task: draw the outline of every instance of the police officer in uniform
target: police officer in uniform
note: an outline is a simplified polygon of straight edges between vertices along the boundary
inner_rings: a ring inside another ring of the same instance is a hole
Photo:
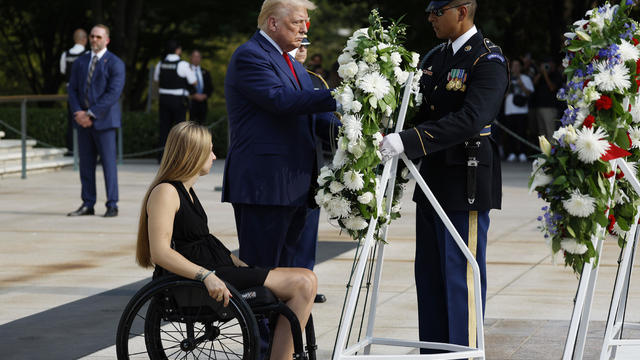
[[[87,52],[86,47],[88,39],[86,31],[80,28],[74,31],[73,38],[75,43],[73,47],[63,52],[60,58],[60,73],[65,76],[65,82],[67,87],[68,87],[73,62],[79,57]],[[68,113],[68,118],[66,136],[66,146],[70,153],[73,152],[73,129],[74,117],[69,104],[67,101]]]
[[[422,161],[420,169],[421,174],[476,259],[481,271],[483,311],[486,294],[486,263],[485,258],[490,209],[499,209],[501,205],[501,184],[500,161],[497,145],[491,136],[491,124],[498,113],[509,82],[507,61],[499,48],[477,30],[473,21],[477,6],[476,0],[456,0],[452,1],[431,1],[427,8],[428,17],[438,38],[446,41],[427,55],[422,64],[421,92],[424,100],[417,117],[417,126],[385,137],[381,146],[384,161],[403,152],[409,159]],[[416,247],[415,272],[418,302],[420,341],[451,343],[475,347],[477,343],[473,271],[421,189],[417,186],[413,198],[416,203]],[[428,353],[428,349],[421,349],[421,353]]]
[[[178,42],[174,40],[167,41],[167,54],[165,58],[157,64],[154,74],[154,80],[159,82],[159,138],[160,146],[164,147],[169,131],[172,126],[181,121],[185,121],[189,102],[188,99],[190,93],[194,92],[197,79],[195,74],[188,62],[181,60],[182,49]]]

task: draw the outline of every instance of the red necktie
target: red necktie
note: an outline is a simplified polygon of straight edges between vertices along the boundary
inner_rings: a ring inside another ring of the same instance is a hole
[[[288,53],[284,52],[283,55],[283,56],[289,67],[294,77],[298,83],[300,85],[299,81],[293,67],[293,65],[289,57]]]

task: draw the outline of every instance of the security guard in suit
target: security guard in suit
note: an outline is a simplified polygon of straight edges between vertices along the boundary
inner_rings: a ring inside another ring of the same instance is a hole
[[[473,23],[477,2],[473,0],[456,0],[452,1],[431,1],[427,8],[428,17],[438,38],[448,41],[432,50],[422,62],[421,92],[423,96],[423,103],[417,116],[418,126],[384,137],[381,150],[384,160],[404,152],[409,159],[422,161],[420,172],[426,182],[477,260],[481,272],[483,311],[486,297],[486,263],[485,258],[490,209],[499,209],[501,205],[501,171],[497,145],[491,136],[491,124],[498,113],[509,82],[508,64],[500,48],[482,36]],[[413,200],[417,203],[416,216],[416,247],[415,272],[418,302],[420,341],[449,343],[477,347],[473,270],[420,188],[416,187]],[[428,353],[428,349],[421,349],[421,353]]]

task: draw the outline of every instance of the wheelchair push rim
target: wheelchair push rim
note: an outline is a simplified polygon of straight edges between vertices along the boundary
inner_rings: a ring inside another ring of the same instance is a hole
[[[116,347],[118,359],[241,359],[252,360],[257,358],[258,350],[258,331],[253,313],[237,291],[227,284],[232,294],[228,307],[224,307],[210,297],[202,283],[174,276],[164,279],[153,281],[138,291],[130,301],[121,317],[117,332]]]

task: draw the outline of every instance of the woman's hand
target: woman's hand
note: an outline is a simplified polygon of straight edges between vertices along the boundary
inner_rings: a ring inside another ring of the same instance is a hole
[[[232,296],[230,292],[223,281],[214,274],[210,274],[212,275],[207,276],[204,282],[210,296],[218,302],[223,301],[225,307],[228,305],[229,299]]]

